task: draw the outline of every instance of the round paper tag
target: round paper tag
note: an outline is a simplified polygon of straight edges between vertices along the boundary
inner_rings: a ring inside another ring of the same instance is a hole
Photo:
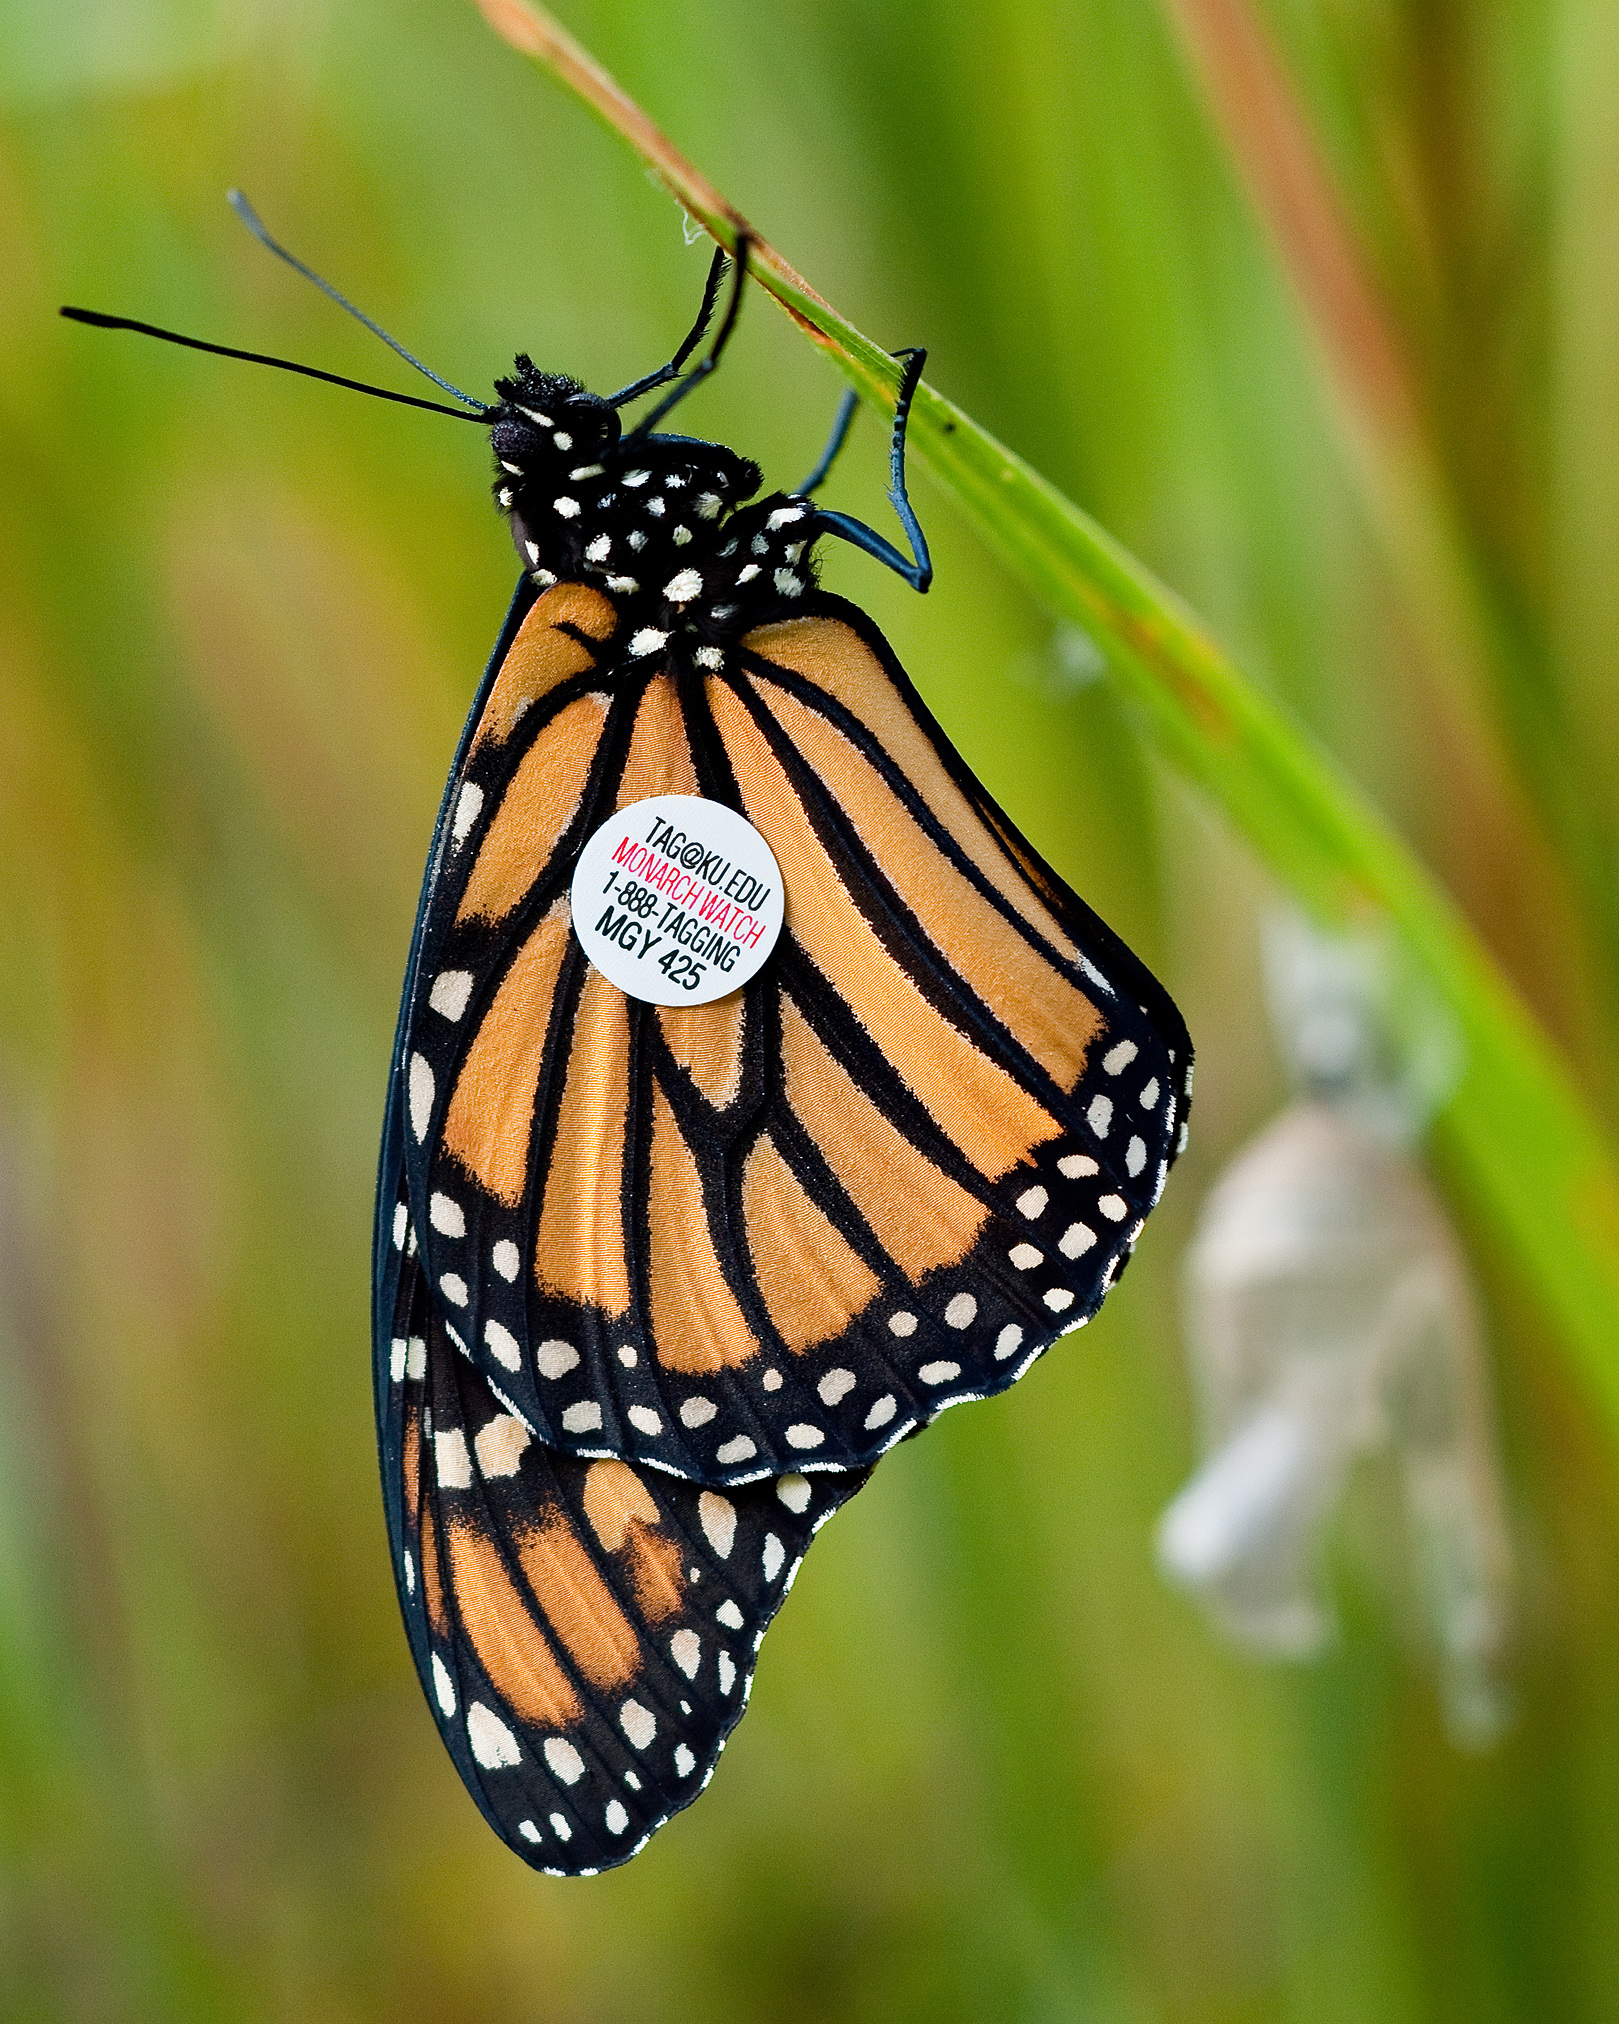
[[[770,954],[782,926],[785,893],[779,867],[764,837],[744,818],[718,802],[695,796],[661,795],[619,809],[591,836],[580,855],[571,886],[572,927],[591,963],[626,995],[659,1005],[701,1004],[727,996],[752,978]]]

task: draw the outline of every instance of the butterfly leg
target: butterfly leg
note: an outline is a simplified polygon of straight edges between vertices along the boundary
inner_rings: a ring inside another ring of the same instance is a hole
[[[677,377],[681,368],[706,331],[717,299],[726,259],[724,247],[717,247],[712,259],[698,316],[686,337],[669,362],[654,372],[641,378],[608,398],[611,406],[619,408]]]
[[[637,426],[626,440],[632,442],[645,437],[667,413],[681,401],[716,368],[735,326],[740,308],[746,276],[750,241],[745,233],[739,233],[735,243],[732,293],[721,325],[708,354]]]
[[[911,561],[867,524],[841,512],[818,509],[816,517],[819,528],[851,543],[896,572],[920,593],[929,589],[933,572],[926,539],[909,501],[905,478],[905,440],[910,410],[926,357],[925,349],[913,348],[894,354],[905,361],[895,406],[891,448],[891,480],[889,496],[911,550]],[[827,450],[801,491],[810,492],[821,483],[847,432],[855,399],[852,392],[844,398]]]

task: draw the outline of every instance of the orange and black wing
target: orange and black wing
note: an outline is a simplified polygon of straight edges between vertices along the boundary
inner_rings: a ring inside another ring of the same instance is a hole
[[[818,1526],[863,1485],[866,1473],[787,1477],[722,1493],[611,1460],[586,1462],[543,1446],[507,1401],[453,1345],[409,1243],[394,1268],[387,1371],[379,1371],[379,1420],[391,1549],[413,1655],[440,1732],[470,1793],[504,1840],[533,1866],[555,1874],[593,1873],[628,1859],[666,1819],[700,1793],[746,1703],[757,1649]]]
[[[705,666],[665,651],[637,657],[606,594],[564,582],[518,611],[475,708],[450,785],[424,897],[393,1072],[410,1212],[444,1329],[543,1442],[586,1458],[616,1458],[713,1485],[864,1464],[949,1404],[1005,1389],[1056,1336],[1088,1320],[1127,1259],[1183,1134],[1193,1056],[1183,1021],[1149,972],[1031,849],[954,753],[869,619],[826,594]],[[705,1006],[662,1009],[628,999],[587,964],[569,928],[568,885],[581,844],[616,807],[664,793],[702,794],[741,810],[771,845],[786,880],[786,926],[773,956],[743,991]]]

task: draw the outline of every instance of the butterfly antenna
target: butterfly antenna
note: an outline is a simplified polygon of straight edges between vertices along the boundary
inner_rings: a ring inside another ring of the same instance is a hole
[[[438,402],[404,394],[271,355],[215,344],[141,321],[77,307],[63,306],[58,313],[67,318],[96,328],[132,331],[207,353],[277,368],[400,404],[486,425],[487,413],[473,413]]]
[[[321,276],[281,245],[271,235],[241,190],[233,189],[227,193],[227,200],[242,223],[263,246],[317,288],[337,305],[357,320],[415,369],[467,407],[481,415],[485,407],[428,367]]]

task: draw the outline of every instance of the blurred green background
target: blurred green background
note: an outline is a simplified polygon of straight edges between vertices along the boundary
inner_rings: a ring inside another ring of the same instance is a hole
[[[646,370],[685,328],[708,257],[627,153],[457,0],[3,0],[0,57],[0,2015],[9,2020],[820,2020],[1583,2020],[1619,2016],[1619,1568],[1610,1446],[1542,1318],[1480,1242],[1521,1582],[1517,1729],[1488,1756],[1446,1742],[1387,1480],[1363,1481],[1332,1549],[1343,1634],[1320,1665],[1277,1671],[1233,1655],[1152,1571],[1152,1522],[1194,1459],[1176,1313],[1178,1256],[1209,1180],[1282,1097],[1259,990],[1256,922],[1273,893],[1218,820],[1145,752],[1117,698],[917,476],[939,580],[925,601],[856,555],[833,553],[827,578],[874,609],[944,723],[1019,823],[1176,990],[1201,1051],[1192,1149],[1107,1313],[1002,1400],[955,1414],[894,1456],[820,1541],[764,1650],[751,1710],[708,1793],[628,1868],[583,1884],[537,1878],[497,1844],[463,1793],[421,1701],[396,1613],[375,1478],[366,1333],[370,1186],[399,977],[442,774],[514,576],[477,433],[301,382],[58,323],[76,301],[409,388],[410,375],[246,237],[221,200],[239,182],[277,233],[450,378],[481,393],[518,347],[601,388]],[[1248,200],[1264,121],[1217,115],[1158,0],[567,0],[566,21],[815,285],[885,344],[928,343],[930,376],[1149,561],[1335,749],[1450,885],[1611,1121],[1616,1080],[1614,791],[1619,770],[1619,15],[1603,0],[1271,0],[1262,19],[1385,313],[1410,398],[1382,447]],[[814,458],[839,390],[833,370],[756,294],[724,372],[685,416],[793,482]],[[882,523],[881,431],[866,417],[836,477],[836,503]],[[1187,3],[1212,45],[1231,10]]]

